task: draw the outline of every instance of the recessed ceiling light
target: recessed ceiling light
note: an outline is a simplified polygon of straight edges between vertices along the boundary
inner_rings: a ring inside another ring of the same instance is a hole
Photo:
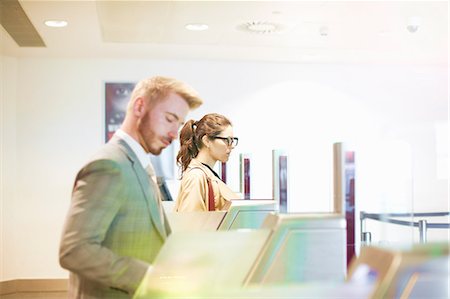
[[[191,24],[186,24],[185,27],[187,30],[194,31],[203,31],[208,29],[210,27],[206,24],[198,23],[189,23]]]
[[[64,20],[48,20],[44,22],[45,25],[49,27],[66,27],[68,24],[68,22]]]
[[[301,59],[304,61],[316,61],[320,60],[320,56],[316,54],[305,54],[301,56]]]
[[[392,34],[392,31],[388,30],[380,30],[378,33],[378,35],[384,37],[384,36],[388,36]]]

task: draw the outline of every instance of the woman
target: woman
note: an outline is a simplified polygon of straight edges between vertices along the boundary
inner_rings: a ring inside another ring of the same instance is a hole
[[[180,133],[180,148],[177,158],[177,162],[182,171],[182,177],[181,184],[175,207],[175,211],[181,212],[186,211],[205,211],[226,210],[231,203],[231,199],[235,199],[239,198],[220,178],[213,169],[216,161],[226,162],[231,152],[238,143],[238,138],[234,137],[231,122],[225,117],[215,113],[205,115],[202,119],[196,122],[191,119],[184,125]]]

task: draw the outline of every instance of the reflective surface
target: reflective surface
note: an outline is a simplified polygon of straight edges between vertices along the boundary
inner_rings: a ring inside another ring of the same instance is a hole
[[[252,270],[247,279],[248,284],[269,284],[292,283],[319,281],[343,281],[346,273],[346,241],[345,220],[342,215],[334,214],[270,214],[265,221],[261,228],[270,229],[274,231],[258,263]]]
[[[260,228],[263,222],[269,213],[273,212],[278,210],[278,206],[276,202],[272,200],[259,200],[252,199],[248,200],[233,200],[232,204],[219,227],[219,230],[224,230],[239,229],[244,228],[255,229]]]
[[[211,292],[231,288],[237,288],[242,286],[246,276],[255,262],[268,238],[271,234],[271,230],[254,230],[238,231],[234,230],[221,232],[180,232],[171,234],[162,248],[153,264],[153,269],[144,283],[146,291],[143,297],[161,296],[165,294],[171,294],[175,296],[187,296],[191,294],[198,294],[206,291]]]
[[[223,220],[227,212],[225,211],[209,211],[205,212],[170,212],[166,213],[172,230],[174,232],[197,231],[216,231]]]

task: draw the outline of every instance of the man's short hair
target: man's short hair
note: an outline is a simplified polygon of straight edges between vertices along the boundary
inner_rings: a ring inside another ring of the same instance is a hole
[[[185,100],[191,110],[199,107],[203,102],[196,91],[192,87],[185,83],[176,79],[168,77],[158,76],[144,79],[137,83],[131,95],[127,110],[131,110],[137,98],[142,97],[151,105],[152,105],[164,99],[172,92],[177,94]]]

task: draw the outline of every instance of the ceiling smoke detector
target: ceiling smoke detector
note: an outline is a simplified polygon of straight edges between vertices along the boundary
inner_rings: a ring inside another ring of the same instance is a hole
[[[420,27],[421,23],[421,18],[417,16],[413,16],[413,17],[408,18],[407,25],[407,29],[410,33],[414,33],[418,31]]]
[[[252,33],[265,34],[270,34],[277,33],[281,32],[283,27],[279,24],[265,21],[250,21],[252,22],[247,22],[240,25],[238,27],[239,30],[248,32]]]
[[[325,37],[329,35],[329,30],[328,26],[322,26],[319,28],[319,32],[320,36],[324,36]]]

